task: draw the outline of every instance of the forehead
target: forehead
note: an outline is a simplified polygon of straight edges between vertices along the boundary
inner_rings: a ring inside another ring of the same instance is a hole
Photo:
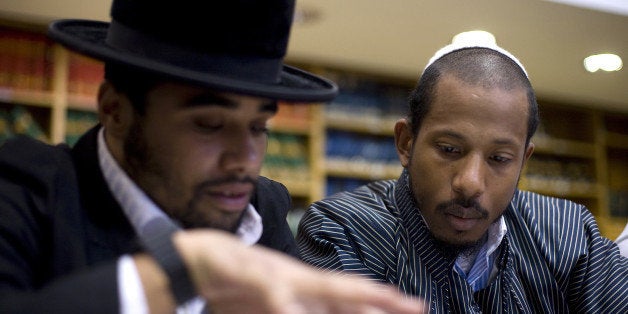
[[[480,129],[508,133],[514,133],[525,139],[527,132],[527,127],[529,104],[526,90],[522,87],[511,89],[505,89],[501,87],[484,87],[479,84],[466,83],[452,75],[443,75],[436,86],[432,103],[422,125],[429,125],[436,126],[440,125],[474,127]]]
[[[149,102],[181,108],[208,107],[220,107],[230,109],[250,109],[275,112],[277,104],[275,100],[253,96],[217,91],[196,86],[177,83],[164,83],[156,85],[149,93],[148,98]]]

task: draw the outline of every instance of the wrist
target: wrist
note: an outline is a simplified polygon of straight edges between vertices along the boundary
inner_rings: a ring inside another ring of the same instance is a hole
[[[170,221],[163,219],[156,219],[151,221],[143,228],[142,239],[144,246],[148,252],[154,259],[168,278],[170,289],[177,303],[182,304],[193,298],[197,295],[195,287],[189,275],[187,268],[173,242],[173,236],[179,229]]]

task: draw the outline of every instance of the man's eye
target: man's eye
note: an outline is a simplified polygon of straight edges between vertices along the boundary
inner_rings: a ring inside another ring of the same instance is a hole
[[[198,129],[205,131],[216,131],[221,129],[222,128],[222,124],[218,123],[211,123],[199,121],[198,120],[195,124]]]
[[[492,160],[499,163],[506,163],[510,161],[512,159],[505,157],[496,155],[496,156],[491,157]]]
[[[453,146],[448,145],[444,145],[440,144],[442,145],[438,145],[439,150],[444,153],[449,154],[455,154],[460,152],[461,151],[457,148]]]
[[[266,124],[262,124],[264,125],[255,125],[251,127],[252,132],[257,134],[264,133],[264,134],[268,133],[269,130]]]

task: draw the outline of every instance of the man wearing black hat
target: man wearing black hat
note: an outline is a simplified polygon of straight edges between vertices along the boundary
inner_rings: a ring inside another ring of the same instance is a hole
[[[27,138],[17,138],[6,143],[0,151],[0,312],[32,313],[41,312],[115,313],[172,312],[176,309],[197,312],[206,306],[215,312],[359,312],[373,309],[397,312],[419,311],[420,303],[403,299],[393,289],[347,277],[339,278],[319,272],[257,244],[297,256],[295,244],[284,218],[290,203],[285,186],[259,176],[266,145],[266,123],[277,110],[276,100],[307,102],[327,101],[334,97],[338,88],[331,82],[283,64],[294,6],[293,1],[150,1],[114,0],[111,8],[112,23],[78,20],[61,20],[50,24],[50,37],[72,49],[105,62],[105,79],[98,93],[99,124],[85,134],[73,148],[46,145]]]

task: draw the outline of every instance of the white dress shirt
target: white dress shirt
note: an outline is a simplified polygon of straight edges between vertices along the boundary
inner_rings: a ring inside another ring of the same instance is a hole
[[[141,237],[142,227],[151,220],[157,217],[162,217],[169,219],[166,215],[128,176],[120,167],[107,148],[104,137],[104,127],[98,133],[98,151],[99,163],[105,180],[114,197],[121,206],[125,214],[130,221],[137,234]],[[118,259],[118,289],[121,302],[120,307],[121,313],[148,313],[148,307],[138,272],[132,259],[129,255],[125,255]],[[261,218],[253,206],[249,204],[242,220],[235,234],[246,244],[251,245],[257,242],[261,236],[263,229]],[[177,313],[200,313],[205,304],[201,298],[196,298],[177,308]]]

